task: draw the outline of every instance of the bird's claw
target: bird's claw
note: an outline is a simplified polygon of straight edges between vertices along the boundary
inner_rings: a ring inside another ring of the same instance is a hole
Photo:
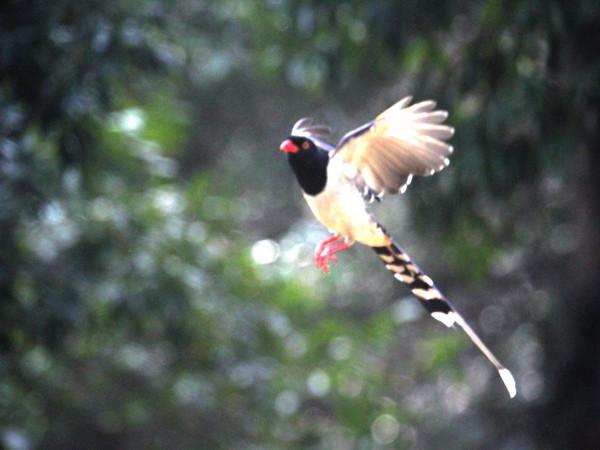
[[[337,257],[334,253],[330,252],[328,248],[324,248],[320,254],[315,255],[315,263],[318,269],[324,272],[328,272],[330,269],[330,265],[327,263],[331,262],[333,263],[338,261]]]
[[[348,248],[348,244],[344,242],[338,242],[341,238],[337,236],[332,236],[321,243],[317,248],[315,254],[315,264],[317,268],[324,272],[328,272],[330,269],[330,263],[334,263],[338,261],[336,254],[336,252],[341,251]]]

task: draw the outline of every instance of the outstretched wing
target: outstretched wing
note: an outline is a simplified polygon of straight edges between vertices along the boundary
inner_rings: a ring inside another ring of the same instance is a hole
[[[319,137],[324,138],[328,137],[331,133],[331,129],[327,126],[322,124],[314,124],[312,118],[300,118],[294,125],[292,129],[292,135],[302,136],[309,137]]]
[[[323,149],[327,151],[331,152],[336,148],[325,140],[331,135],[331,130],[328,126],[318,123],[314,123],[312,118],[301,118],[293,126],[291,134],[293,136],[302,136],[310,139]]]
[[[372,121],[348,133],[341,139],[332,155],[332,161],[339,161],[350,165],[353,169],[345,171],[356,183],[360,189],[368,190],[379,196],[385,193],[403,193],[412,180],[413,175],[429,176],[445,168],[450,162],[448,158],[454,149],[445,141],[454,135],[454,129],[443,123],[448,115],[446,111],[434,110],[436,102],[429,100],[408,106],[413,97],[405,97],[382,113]]]

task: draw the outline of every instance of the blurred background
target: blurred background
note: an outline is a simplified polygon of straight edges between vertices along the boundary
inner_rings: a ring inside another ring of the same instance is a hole
[[[600,7],[596,0],[372,1],[98,0],[5,0],[0,9],[0,445],[6,449],[600,449],[599,207]],[[456,128],[452,165],[438,176],[415,180],[405,195],[388,198],[374,208],[381,221],[458,307],[516,377],[519,394],[511,401],[496,373],[460,330],[449,330],[426,315],[404,286],[394,281],[370,250],[357,246],[344,254],[328,276],[312,266],[312,247],[327,234],[312,220],[279,147],[297,118],[309,115],[332,125],[336,139],[409,93],[419,100],[434,98]]]

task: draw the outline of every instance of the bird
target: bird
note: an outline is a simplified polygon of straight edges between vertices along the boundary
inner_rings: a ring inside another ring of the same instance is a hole
[[[516,395],[516,383],[512,374],[496,357],[452,304],[376,219],[369,209],[369,203],[381,201],[386,194],[404,193],[415,176],[431,176],[449,165],[453,148],[447,141],[454,135],[454,128],[444,123],[448,116],[447,111],[436,109],[437,103],[430,99],[411,104],[413,96],[406,96],[366,123],[346,133],[335,146],[329,143],[332,129],[309,118],[302,118],[295,123],[290,134],[278,147],[285,154],[310,209],[316,218],[332,234],[315,248],[316,267],[325,272],[329,271],[331,263],[337,262],[336,254],[358,243],[372,248],[378,257],[397,280],[406,285],[431,316],[448,327],[460,326],[471,340],[496,369],[511,398]]]

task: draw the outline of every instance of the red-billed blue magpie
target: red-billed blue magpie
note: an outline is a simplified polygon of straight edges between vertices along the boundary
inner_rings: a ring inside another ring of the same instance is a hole
[[[280,150],[287,153],[288,161],[301,187],[304,197],[315,216],[333,234],[316,248],[315,263],[323,271],[329,271],[329,262],[337,262],[336,253],[358,242],[373,248],[379,258],[398,280],[405,284],[433,317],[449,327],[457,323],[497,369],[511,397],[516,396],[516,384],[510,371],[503,366],[431,280],[395,242],[368,210],[367,203],[381,199],[384,194],[404,193],[415,175],[430,176],[448,166],[453,147],[446,142],[454,133],[454,129],[444,123],[448,116],[447,111],[435,110],[436,102],[429,100],[410,105],[412,97],[405,97],[369,122],[345,134],[335,147],[325,141],[330,133],[329,128],[304,117],[296,122],[289,137],[281,143]]]

